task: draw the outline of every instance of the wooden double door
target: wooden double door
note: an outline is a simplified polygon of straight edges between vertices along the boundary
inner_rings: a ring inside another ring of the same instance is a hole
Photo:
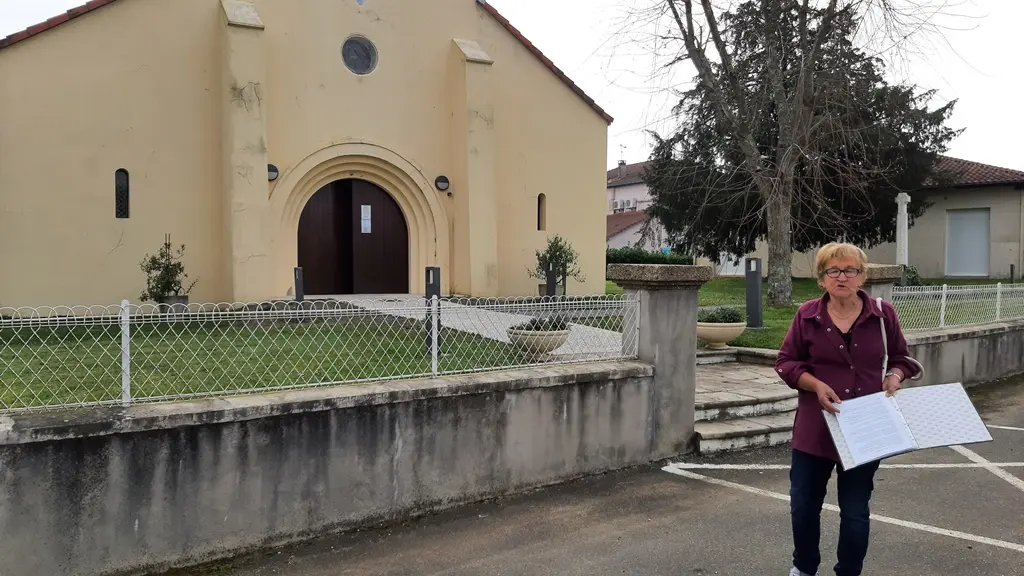
[[[306,204],[300,217],[298,232],[298,265],[302,267],[305,293],[311,295],[378,294],[403,294],[409,292],[409,246],[407,225],[400,208],[391,196],[381,188],[369,182],[356,179],[347,179],[330,183],[316,192]]]

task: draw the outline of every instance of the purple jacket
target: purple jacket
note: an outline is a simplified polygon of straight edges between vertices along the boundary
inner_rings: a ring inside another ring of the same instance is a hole
[[[777,371],[787,385],[799,391],[791,448],[839,462],[839,458],[825,422],[821,407],[814,393],[798,389],[797,382],[803,373],[808,372],[829,385],[842,401],[882,391],[883,345],[879,323],[884,316],[889,352],[889,368],[899,368],[908,378],[917,374],[917,367],[906,360],[908,349],[896,312],[891,303],[883,301],[883,311],[879,311],[876,301],[863,291],[859,292],[864,303],[863,310],[851,329],[851,340],[849,348],[827,313],[828,294],[800,305],[779,352],[776,364]]]

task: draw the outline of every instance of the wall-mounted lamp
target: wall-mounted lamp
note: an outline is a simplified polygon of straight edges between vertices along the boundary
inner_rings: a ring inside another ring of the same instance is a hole
[[[268,181],[275,181],[279,175],[279,171],[277,167],[273,164],[268,164]]]
[[[442,175],[435,178],[435,187],[439,190],[443,192],[448,190],[450,185],[450,181],[446,176]]]

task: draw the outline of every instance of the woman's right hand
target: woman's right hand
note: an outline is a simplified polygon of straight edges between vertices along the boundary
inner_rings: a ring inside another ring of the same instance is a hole
[[[835,414],[839,412],[839,408],[834,405],[841,404],[841,400],[832,388],[822,381],[814,389],[821,407],[830,413]]]

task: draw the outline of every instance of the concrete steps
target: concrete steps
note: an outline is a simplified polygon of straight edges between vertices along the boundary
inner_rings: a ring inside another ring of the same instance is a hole
[[[787,388],[784,390],[766,390],[758,391],[759,396],[752,396],[736,393],[724,392],[715,394],[696,403],[696,422],[710,422],[764,416],[781,413],[795,411],[797,404],[797,394]]]
[[[695,428],[700,437],[700,453],[705,454],[758,447],[766,447],[791,442],[794,412],[790,411],[746,418],[741,418],[718,421],[697,422]]]
[[[779,380],[773,368],[765,363],[748,364],[736,361],[737,357],[734,352],[730,361],[728,354],[706,354],[700,359],[697,371],[697,391],[695,399],[695,430],[699,436],[699,450],[703,454],[789,443],[792,437],[792,428],[797,402],[797,393]]]

